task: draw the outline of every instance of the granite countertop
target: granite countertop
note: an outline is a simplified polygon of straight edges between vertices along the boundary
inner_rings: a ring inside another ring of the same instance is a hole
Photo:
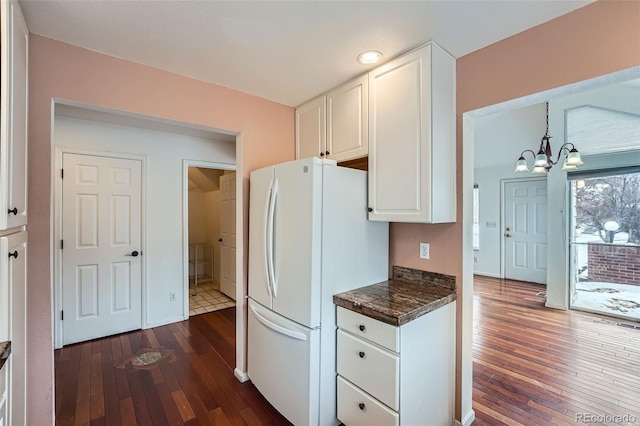
[[[11,341],[3,341],[5,342],[0,342],[0,369],[3,368],[5,363],[9,356],[11,352]]]
[[[456,300],[456,294],[455,277],[395,266],[393,270],[393,279],[357,289],[334,295],[333,302],[339,306],[394,326],[400,326]]]

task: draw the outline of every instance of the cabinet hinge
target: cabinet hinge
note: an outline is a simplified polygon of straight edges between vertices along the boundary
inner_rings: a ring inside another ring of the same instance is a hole
[[[61,320],[64,320],[64,312],[65,311],[61,310]]]
[[[62,251],[63,247],[63,241],[61,238],[60,243],[60,248]]]
[[[63,180],[64,176],[64,169],[61,169],[61,177]]]

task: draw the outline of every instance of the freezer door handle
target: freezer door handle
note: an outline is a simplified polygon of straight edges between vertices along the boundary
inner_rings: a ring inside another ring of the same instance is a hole
[[[264,237],[263,235],[264,251],[263,249],[264,256],[265,274],[267,285],[267,291],[270,298],[272,297],[271,284],[270,279],[271,275],[270,268],[270,246],[269,242],[270,226],[270,210],[272,194],[273,184],[273,180],[271,180],[269,184],[268,193],[265,204],[264,215]]]
[[[277,297],[277,285],[275,267],[274,259],[275,239],[274,231],[275,221],[275,211],[278,192],[278,180],[276,179],[273,185],[271,195],[269,208],[268,231],[267,239],[269,258],[269,265],[268,269],[270,274],[269,279],[271,286],[271,290],[273,298]]]
[[[258,313],[256,309],[252,306],[250,306],[251,310],[255,316],[257,320],[267,327],[279,333],[293,338],[298,340],[305,341],[307,340],[307,336],[303,333],[298,332],[279,325],[272,322],[267,319]]]

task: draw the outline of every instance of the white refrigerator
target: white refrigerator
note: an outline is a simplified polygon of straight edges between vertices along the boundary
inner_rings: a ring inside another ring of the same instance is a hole
[[[333,294],[386,280],[388,276],[388,223],[367,221],[367,172],[339,167],[334,161],[309,158],[276,165],[253,171],[250,177],[248,356],[248,376],[268,401],[294,425],[336,425],[335,307],[332,301]]]

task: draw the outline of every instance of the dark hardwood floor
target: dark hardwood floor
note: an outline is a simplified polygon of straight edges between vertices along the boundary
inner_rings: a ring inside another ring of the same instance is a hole
[[[546,287],[529,283],[480,277],[474,277],[474,332],[473,355],[474,363],[473,408],[476,414],[474,425],[521,425],[615,424],[640,425],[640,330],[619,326],[618,322],[629,323],[614,318],[575,311],[563,311],[544,308],[544,297],[536,295]]]
[[[193,317],[187,321],[68,346],[55,351],[56,425],[291,425],[259,393],[251,383],[241,383],[232,375],[235,364],[235,307]],[[153,355],[160,358],[149,365],[134,365],[132,357],[150,348],[156,349]]]
[[[593,314],[544,308],[544,297],[537,295],[545,286],[476,276],[474,296],[474,374],[473,405],[476,415],[475,425],[507,425],[640,424],[640,330],[618,326],[619,320]],[[235,311],[231,309],[191,317],[188,321],[69,346],[55,352],[56,392],[56,425],[261,425],[285,425],[289,423],[271,407],[250,382],[242,384],[232,375],[235,362]],[[150,365],[133,365],[133,357],[150,348],[157,349]],[[618,417],[588,417],[587,414]]]

